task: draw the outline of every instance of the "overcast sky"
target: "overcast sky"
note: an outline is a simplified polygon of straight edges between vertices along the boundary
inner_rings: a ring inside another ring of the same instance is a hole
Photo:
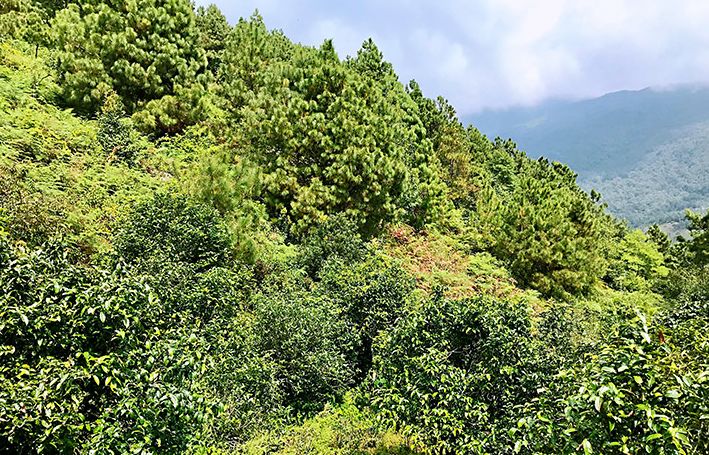
[[[461,114],[520,105],[529,105],[551,98],[586,98],[613,91],[692,82],[709,82],[709,0],[364,0],[358,1],[316,0],[196,0],[197,5],[217,4],[232,24],[258,9],[269,28],[282,29],[291,40],[309,45],[317,45],[331,37],[341,58],[355,53],[365,39],[372,37],[388,60],[392,62],[402,82],[415,78],[429,97],[441,95],[449,99]]]

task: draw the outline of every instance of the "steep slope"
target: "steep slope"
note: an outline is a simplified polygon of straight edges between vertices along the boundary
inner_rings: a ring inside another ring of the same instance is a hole
[[[307,454],[409,455],[515,453],[709,453],[709,252],[709,213],[689,215],[690,241],[672,244],[661,232],[628,229],[578,186],[576,173],[561,163],[531,159],[511,141],[492,140],[460,123],[452,106],[426,98],[415,82],[405,87],[373,41],[367,40],[354,58],[339,59],[330,39],[317,48],[295,44],[278,31],[269,30],[258,13],[231,26],[216,7],[194,10],[191,0],[69,1],[22,0],[0,5],[0,453]],[[703,146],[690,140],[657,152],[668,168],[681,161],[672,155]],[[194,50],[206,72],[187,72],[179,52]],[[187,84],[163,94],[146,90],[172,82]],[[5,36],[2,26],[18,22],[17,40]],[[700,154],[687,167],[702,166]],[[698,184],[687,178],[688,194]]]
[[[599,190],[613,212],[637,225],[681,220],[684,208],[700,209],[709,206],[709,180],[705,177],[708,171],[709,135],[706,124],[709,119],[709,88],[684,86],[665,90],[649,89],[611,93],[595,99],[571,102],[555,101],[529,108],[518,108],[495,112],[486,112],[464,119],[489,136],[511,137],[532,156],[543,156],[566,163],[579,173],[579,181],[586,188]]]

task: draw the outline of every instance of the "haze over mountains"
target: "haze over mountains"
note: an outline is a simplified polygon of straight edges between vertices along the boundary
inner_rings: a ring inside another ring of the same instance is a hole
[[[579,175],[579,181],[584,188],[598,190],[613,213],[629,220],[632,225],[645,226],[655,223],[674,223],[682,220],[684,208],[701,209],[709,208],[709,86],[678,86],[665,89],[646,88],[642,90],[614,92],[598,98],[579,101],[550,101],[537,106],[485,112],[464,118],[464,123],[471,123],[490,137],[510,137],[532,157],[542,156],[569,164]]]

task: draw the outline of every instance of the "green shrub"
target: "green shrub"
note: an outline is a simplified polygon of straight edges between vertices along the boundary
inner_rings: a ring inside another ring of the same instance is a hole
[[[205,447],[212,446],[230,450],[246,441],[257,433],[279,427],[292,418],[284,384],[284,373],[280,364],[267,352],[262,350],[260,334],[253,328],[258,319],[251,313],[244,312],[230,318],[225,318],[217,324],[212,323],[207,330],[206,336],[209,341],[209,355],[211,362],[200,378],[200,388],[209,402],[219,403],[219,409],[209,421],[205,422],[205,431],[202,437],[194,442],[196,447]]]
[[[106,154],[110,157],[131,164],[140,150],[140,146],[137,142],[137,134],[133,129],[131,121],[124,117],[125,113],[120,99],[116,94],[111,94],[105,100],[98,118],[98,126],[97,139]]]
[[[12,247],[4,240],[0,240],[0,342],[2,353],[0,365],[0,450],[18,452],[113,451],[123,453],[134,451],[182,451],[200,429],[200,422],[210,410],[196,393],[192,381],[205,362],[200,353],[205,349],[182,314],[163,312],[160,301],[144,282],[120,269],[105,271],[74,265],[76,256],[64,245],[52,243],[30,253]]]
[[[201,269],[226,263],[230,255],[230,240],[227,229],[220,220],[214,209],[191,201],[184,196],[162,193],[156,195],[153,199],[138,204],[123,223],[118,226],[114,241],[116,253],[129,262],[144,260],[154,256],[169,262],[182,262],[194,265]]]
[[[676,354],[670,345],[650,331],[643,316],[639,316],[635,321],[621,326],[612,338],[587,355],[583,363],[572,369],[563,371],[546,387],[542,396],[531,401],[527,408],[528,416],[520,420],[517,431],[522,435],[516,446],[532,453],[569,453],[582,450],[586,453],[625,453],[629,454],[684,453],[692,447],[686,429],[681,427],[681,413],[675,412],[680,401],[685,399],[688,385],[674,364]]]
[[[691,239],[686,243],[688,244],[687,255],[689,260],[700,266],[706,266],[709,262],[709,209],[706,214],[696,213],[687,210],[686,217],[689,222],[689,228]]]
[[[396,322],[404,312],[410,295],[414,289],[414,281],[397,263],[371,250],[367,259],[359,262],[349,262],[338,256],[329,259],[319,275],[320,281],[318,291],[331,299],[343,311],[342,317],[346,319],[358,337],[357,358],[357,367],[359,374],[365,375],[371,366],[373,341],[380,332],[393,328]]]
[[[327,261],[334,258],[338,258],[345,262],[350,263],[361,260],[366,252],[364,243],[358,231],[357,224],[344,214],[339,214],[330,217],[325,221],[319,224],[302,240],[297,265],[306,271],[312,277],[316,277]]]
[[[0,209],[5,220],[4,227],[8,234],[14,239],[23,241],[33,246],[38,245],[57,235],[66,234],[69,230],[66,221],[65,208],[58,203],[46,197],[23,179],[22,170],[15,168],[5,168],[0,165]]]
[[[700,269],[684,268],[669,277],[677,292],[670,295],[670,307],[658,315],[658,324],[661,324],[666,332],[665,337],[678,348],[677,362],[683,374],[682,379],[685,386],[683,390],[684,394],[681,400],[677,401],[674,410],[680,423],[688,431],[696,453],[704,453],[709,451],[709,381],[709,325],[709,268],[705,267]]]
[[[632,291],[641,291],[650,289],[658,281],[668,275],[669,269],[664,265],[665,261],[663,254],[659,252],[657,246],[652,242],[639,229],[627,233],[616,247],[612,253],[606,279],[617,289]]]
[[[327,401],[341,397],[353,383],[356,374],[355,353],[356,334],[343,316],[341,309],[330,300],[309,292],[303,288],[300,277],[278,279],[268,284],[264,292],[255,296],[252,303],[254,316],[253,327],[257,351],[266,354],[277,366],[277,376],[288,404],[297,412],[308,414],[320,410]]]
[[[481,297],[476,299],[452,300],[437,298],[426,301],[403,318],[394,329],[381,335],[376,344],[370,398],[374,408],[382,418],[421,440],[431,453],[500,453],[506,446],[507,424],[515,417],[514,408],[534,397],[539,383],[530,320],[526,306]]]

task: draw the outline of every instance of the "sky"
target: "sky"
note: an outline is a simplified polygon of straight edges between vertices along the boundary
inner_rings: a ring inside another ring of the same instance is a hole
[[[709,0],[356,0],[196,0],[197,5],[216,4],[232,24],[258,9],[269,28],[280,29],[293,41],[308,45],[318,45],[331,38],[340,57],[354,55],[364,41],[371,37],[394,67],[402,83],[416,78],[427,97],[444,96],[464,115],[517,106],[530,106],[549,99],[579,99],[599,96],[609,92],[688,83],[709,83]]]

